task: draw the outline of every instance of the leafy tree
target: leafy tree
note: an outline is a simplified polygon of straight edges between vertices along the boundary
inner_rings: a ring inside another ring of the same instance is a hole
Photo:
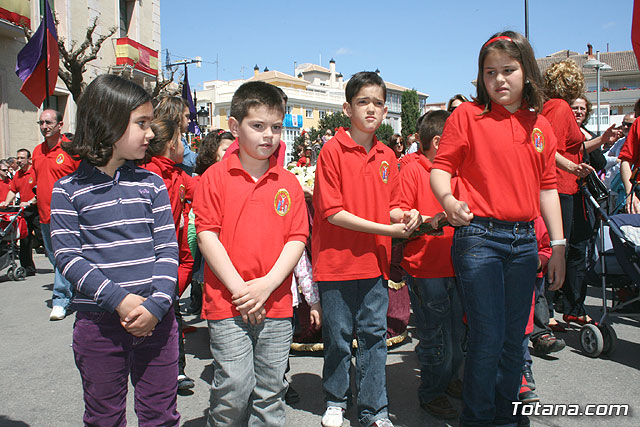
[[[386,144],[388,144],[390,139],[393,134],[394,133],[393,128],[390,124],[384,123],[379,126],[376,132],[376,136],[378,140]]]
[[[402,136],[406,138],[407,136],[416,132],[416,122],[420,115],[419,108],[419,102],[418,95],[416,90],[409,90],[402,93],[401,104],[401,115],[402,131],[401,129]]]

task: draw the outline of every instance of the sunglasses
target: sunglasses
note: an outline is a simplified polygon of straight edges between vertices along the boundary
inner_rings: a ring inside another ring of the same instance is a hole
[[[624,122],[622,122],[621,126],[625,127],[626,128],[630,128],[632,125],[632,123]]]

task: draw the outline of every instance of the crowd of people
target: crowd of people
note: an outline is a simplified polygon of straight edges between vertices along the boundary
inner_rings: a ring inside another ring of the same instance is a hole
[[[590,176],[604,181],[618,198],[611,203],[634,214],[640,212],[640,202],[631,193],[631,169],[640,162],[638,111],[625,115],[622,127],[612,126],[599,136],[584,128],[591,110],[581,70],[571,60],[559,61],[541,74],[527,39],[510,31],[494,34],[480,49],[477,96],[471,101],[458,93],[443,110],[428,111],[418,119],[414,136],[393,135],[387,146],[374,137],[387,114],[385,82],[374,72],[357,72],[346,84],[344,110],[352,125],[317,138],[318,152],[306,146],[299,154],[297,166],[315,165],[314,187],[303,186],[283,167],[286,148],[280,138],[287,99],[282,89],[263,82],[248,82],[239,87],[232,99],[228,128],[209,131],[196,154],[183,136],[189,124],[189,105],[179,97],[152,98],[137,84],[113,75],[100,75],[87,87],[78,103],[75,135],[62,135],[62,114],[47,108],[38,121],[44,141],[33,151],[19,149],[16,158],[0,162],[0,206],[17,205],[23,208],[30,233],[20,241],[20,262],[30,276],[36,273],[31,253],[39,237],[55,270],[51,320],[60,320],[74,310],[73,352],[83,383],[86,425],[125,425],[128,378],[135,387],[135,408],[140,425],[178,425],[177,391],[195,387],[186,372],[182,315],[178,302],[191,284],[191,305],[185,310],[207,320],[214,371],[207,425],[285,425],[285,396],[294,397],[286,378],[294,326],[294,309],[303,301],[309,305],[309,324],[322,329],[323,357],[324,427],[342,427],[346,408],[355,402],[361,426],[390,427],[386,381],[388,282],[392,260],[392,238],[401,239],[403,281],[408,287],[417,335],[421,382],[417,392],[421,408],[438,418],[460,418],[462,426],[529,425],[527,417],[514,411],[514,402],[537,402],[529,345],[540,355],[563,350],[565,342],[554,334],[565,327],[554,318],[557,310],[565,323],[585,324],[591,321],[585,310],[585,274],[597,219],[584,202],[578,183]],[[351,390],[352,342],[356,340],[355,390]],[[450,399],[462,399],[462,413],[456,410]]]

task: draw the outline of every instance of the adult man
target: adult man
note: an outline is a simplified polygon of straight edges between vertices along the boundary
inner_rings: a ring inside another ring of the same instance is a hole
[[[50,316],[50,320],[62,320],[66,315],[66,311],[71,299],[72,291],[71,284],[62,275],[56,266],[51,240],[50,227],[50,208],[53,186],[58,179],[75,171],[79,165],[79,161],[73,160],[69,154],[62,148],[61,143],[70,140],[60,133],[63,124],[61,113],[51,109],[42,111],[39,122],[40,130],[45,140],[34,149],[32,162],[36,177],[37,190],[36,191],[38,211],[40,217],[41,229],[45,250],[49,259],[54,267],[55,273],[52,302],[53,307]]]
[[[636,117],[634,112],[632,112],[625,115],[622,122],[621,127],[624,137],[615,142],[611,148],[605,153],[605,158],[607,162],[605,169],[605,175],[603,180],[604,184],[616,194],[616,206],[625,196],[625,188],[620,176],[620,164],[621,162],[618,157],[623,146],[627,138],[630,129]]]
[[[0,207],[9,206],[16,198],[19,193],[20,207],[24,208],[23,215],[27,223],[28,231],[28,236],[20,240],[20,264],[26,270],[27,276],[33,276],[36,272],[35,266],[32,255],[32,236],[36,233],[41,233],[34,189],[36,182],[35,175],[31,163],[31,154],[29,150],[23,148],[18,150],[16,159],[18,168],[14,175],[10,185],[10,189],[4,200],[0,202]]]
[[[5,160],[0,160],[0,201],[6,196],[10,189],[9,166],[8,162]]]

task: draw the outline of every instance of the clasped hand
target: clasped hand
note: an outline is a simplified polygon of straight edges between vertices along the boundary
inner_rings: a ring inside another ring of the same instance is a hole
[[[245,282],[245,288],[240,292],[232,295],[232,301],[236,308],[240,313],[244,322],[248,322],[254,325],[262,322],[266,317],[266,309],[263,307],[272,291],[271,283],[265,277],[261,277]]]
[[[120,318],[120,323],[127,332],[137,337],[151,336],[159,320],[145,308],[142,304],[147,299],[137,294],[128,294],[115,309]]]

